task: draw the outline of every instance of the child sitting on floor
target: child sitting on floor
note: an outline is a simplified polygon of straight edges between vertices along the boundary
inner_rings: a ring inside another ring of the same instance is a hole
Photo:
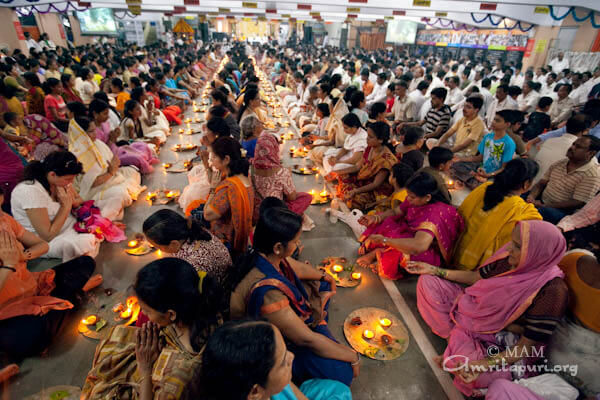
[[[474,156],[454,158],[457,162],[452,167],[452,175],[470,188],[473,189],[486,180],[499,174],[504,168],[505,164],[513,158],[516,146],[514,141],[507,133],[512,118],[513,110],[503,110],[496,113],[492,126],[493,132],[485,135],[480,143],[478,147],[478,154]]]
[[[402,140],[402,145],[397,146],[396,153],[397,158],[401,160],[401,162],[409,166],[415,171],[420,169],[423,165],[425,156],[420,150],[422,148],[424,141],[424,130],[420,127],[415,126],[406,128],[406,130]]]
[[[438,146],[432,148],[428,154],[428,158],[429,166],[421,168],[421,171],[426,172],[433,177],[437,181],[439,190],[451,204],[451,197],[446,180],[453,162],[454,153],[449,148]]]
[[[408,165],[400,162],[394,165],[389,176],[389,183],[394,187],[394,191],[392,195],[376,202],[368,206],[368,208],[376,207],[376,208],[368,213],[370,215],[396,208],[407,198],[407,191],[405,187],[406,182],[411,178],[415,171]]]
[[[19,118],[17,114],[13,112],[7,112],[3,114],[3,118],[6,124],[6,125],[2,134],[1,137],[10,142],[14,143],[18,152],[24,157],[28,157],[27,156],[31,150],[31,145],[34,143],[33,140],[25,136],[22,136],[20,130],[20,123]]]
[[[318,121],[316,130],[311,133],[306,130],[307,125],[301,129],[302,139],[300,140],[301,144],[305,146],[311,144],[316,140],[328,136],[326,128],[329,121],[330,115],[330,111],[328,103],[319,103],[316,110],[316,114]]]

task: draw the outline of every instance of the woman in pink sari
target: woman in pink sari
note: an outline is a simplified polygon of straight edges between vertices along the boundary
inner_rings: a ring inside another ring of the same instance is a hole
[[[115,142],[119,133],[110,130],[110,125],[108,121],[109,105],[102,100],[94,99],[90,104],[90,113],[96,124],[96,136],[110,147],[112,152],[119,158],[122,166],[127,166],[132,165],[138,167],[142,174],[146,174],[150,173],[155,169],[151,166],[159,161],[154,155],[153,151],[146,142],[133,142],[133,144],[117,146]]]
[[[475,271],[447,270],[420,262],[409,262],[407,269],[410,273],[420,274],[417,287],[417,306],[422,317],[436,334],[448,340],[448,345],[443,355],[438,360],[444,370],[455,374],[454,385],[467,396],[481,396],[491,383],[498,379],[509,379],[527,377],[533,371],[528,364],[538,358],[564,314],[568,303],[568,289],[562,278],[564,274],[557,265],[565,253],[566,243],[562,234],[555,226],[545,221],[520,221],[513,230],[512,241],[504,246]]]
[[[407,182],[407,199],[396,208],[382,213],[362,217],[358,223],[368,226],[359,240],[363,243],[358,253],[364,255],[357,260],[358,264],[364,267],[370,266],[382,276],[389,279],[399,279],[403,277],[402,267],[406,267],[407,260],[419,261],[438,266],[448,263],[452,258],[452,252],[454,245],[464,228],[464,222],[456,208],[448,204],[446,199],[440,191],[436,180],[427,172],[419,172]]]
[[[290,170],[282,166],[280,156],[278,139],[272,134],[264,131],[257,140],[251,171],[252,180],[256,196],[253,222],[258,221],[258,210],[263,199],[269,197],[275,197],[286,202],[289,209],[296,214],[303,215],[305,211],[310,205],[312,201],[312,196],[307,193],[298,193],[293,183]]]

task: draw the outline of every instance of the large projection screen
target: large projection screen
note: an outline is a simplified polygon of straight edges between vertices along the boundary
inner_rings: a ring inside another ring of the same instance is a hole
[[[392,20],[387,23],[386,39],[384,40],[388,43],[403,44],[414,44],[415,42],[417,29],[418,25],[416,22],[404,20]]]

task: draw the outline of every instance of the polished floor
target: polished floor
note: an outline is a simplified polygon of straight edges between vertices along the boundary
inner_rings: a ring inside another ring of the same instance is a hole
[[[431,357],[444,351],[445,342],[432,334],[420,318],[416,309],[415,278],[397,282],[383,281],[371,272],[364,270],[362,284],[353,289],[339,288],[330,306],[330,329],[340,342],[346,343],[342,329],[343,321],[350,312],[357,308],[370,306],[383,308],[400,317],[410,329],[410,343],[408,349],[399,359],[387,362],[370,360],[363,356],[360,375],[352,385],[353,398],[357,400],[402,399],[457,399],[462,398],[453,387],[449,377],[446,373],[432,369]],[[71,385],[81,387],[90,368],[97,342],[77,334],[77,323],[82,314],[72,316],[45,356],[27,359],[21,363],[21,373],[4,388],[4,399],[21,399],[54,385]],[[302,240],[305,247],[301,258],[314,264],[329,256],[342,256],[354,261],[358,245],[352,230],[342,222],[331,224],[323,206],[311,206],[307,212],[317,225],[312,231],[303,233]],[[138,270],[155,258],[157,254],[135,257],[124,254],[125,242],[117,244],[103,243],[97,262],[97,272],[104,275],[104,287],[125,290],[131,285]],[[182,190],[187,183],[186,174],[167,174],[158,163],[155,171],[143,179],[149,190],[163,188]],[[124,212],[128,236],[141,230],[144,219],[162,206],[150,206],[142,197]],[[199,135],[182,137],[175,132],[162,149],[160,156],[162,163],[191,158],[191,153],[174,153],[168,148],[177,143],[199,142]],[[314,176],[293,175],[298,191],[323,188],[322,177],[317,182]],[[34,262],[32,268],[36,270],[44,269],[56,264],[58,260]],[[297,162],[289,159],[288,147],[299,144],[295,141],[288,141],[283,153],[286,166]],[[168,208],[178,209],[174,204]],[[172,130],[178,133],[178,127]]]

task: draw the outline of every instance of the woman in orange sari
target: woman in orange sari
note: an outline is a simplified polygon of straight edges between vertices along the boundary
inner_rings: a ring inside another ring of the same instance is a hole
[[[203,211],[203,218],[210,223],[210,231],[216,236],[222,240],[234,256],[240,255],[247,250],[249,234],[252,228],[252,219],[254,204],[254,192],[251,181],[248,177],[249,163],[241,154],[241,145],[231,137],[223,137],[216,140],[211,146],[213,166],[215,170],[212,175],[210,193]]]
[[[392,168],[398,161],[393,152],[388,146],[390,134],[390,126],[383,122],[368,123],[367,130],[368,135],[367,142],[368,146],[363,156],[356,165],[338,172],[341,177],[338,187],[338,196],[343,198],[349,208],[357,208],[364,210],[383,198],[389,197],[393,192],[393,188],[388,181],[388,177]]]

